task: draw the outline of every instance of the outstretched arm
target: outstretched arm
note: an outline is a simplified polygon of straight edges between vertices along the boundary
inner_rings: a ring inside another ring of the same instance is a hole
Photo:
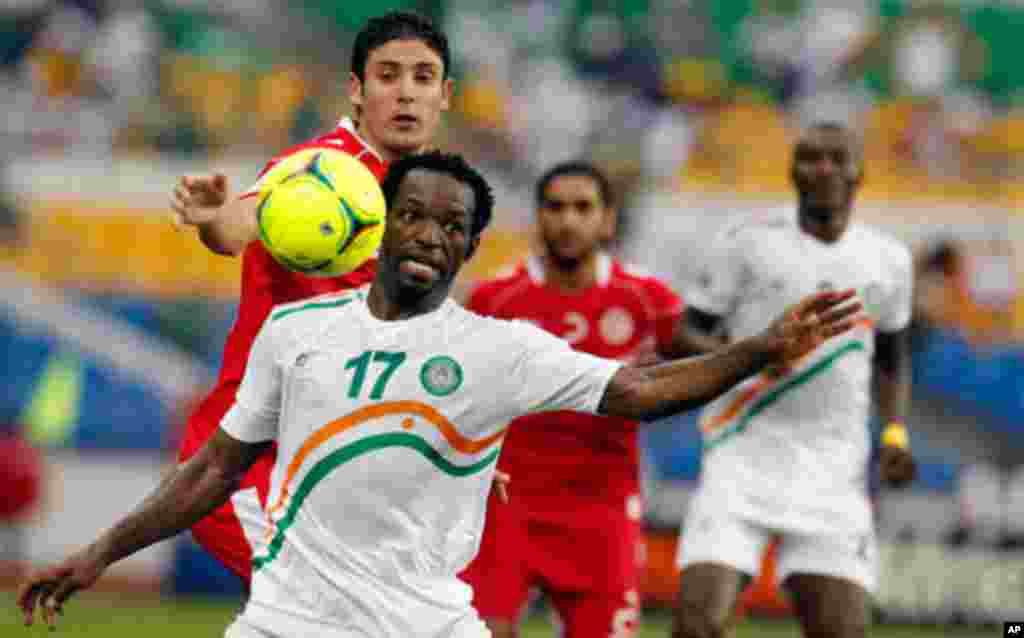
[[[785,367],[831,338],[852,328],[856,323],[862,305],[858,302],[848,302],[855,293],[851,290],[840,293],[826,292],[812,295],[787,311],[759,335],[738,341],[710,354],[649,367],[626,366],[620,369],[610,381],[600,403],[599,412],[627,418],[649,420],[688,410],[702,405],[715,398],[743,379],[770,365]]]
[[[269,446],[271,442],[247,443],[234,439],[219,428],[202,449],[188,461],[176,467],[153,492],[132,512],[100,536],[96,541],[58,565],[33,574],[18,592],[18,603],[24,613],[26,625],[31,625],[37,604],[42,608],[44,619],[52,626],[65,600],[78,590],[91,586],[109,565],[142,549],[187,529],[225,502],[236,489],[244,473]]]

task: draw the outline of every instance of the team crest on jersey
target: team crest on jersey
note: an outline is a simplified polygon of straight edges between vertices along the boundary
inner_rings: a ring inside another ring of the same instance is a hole
[[[628,343],[635,333],[635,323],[630,313],[621,307],[614,307],[607,310],[602,316],[599,322],[599,328],[602,339],[610,345],[619,346]]]
[[[884,300],[884,293],[880,284],[876,283],[871,283],[858,290],[858,294],[863,304],[865,312],[872,317],[878,317]]]
[[[425,390],[435,396],[446,396],[452,393],[461,386],[463,379],[463,372],[460,364],[449,356],[440,355],[433,357],[425,362],[421,368],[420,379]]]

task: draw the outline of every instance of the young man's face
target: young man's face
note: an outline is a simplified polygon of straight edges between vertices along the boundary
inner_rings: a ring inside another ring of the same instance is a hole
[[[599,185],[590,177],[583,175],[565,175],[554,178],[548,185],[537,212],[538,222],[542,240],[550,256],[560,261],[580,261],[600,248],[602,242],[611,239],[614,232],[614,212],[603,200]]]
[[[815,209],[838,211],[848,208],[860,183],[860,158],[855,145],[848,134],[841,131],[812,129],[796,145],[793,156],[792,177],[803,203]]]
[[[448,109],[453,85],[452,81],[444,79],[443,61],[437,53],[420,39],[401,39],[391,41],[370,51],[365,65],[363,82],[353,73],[350,78],[349,97],[358,114],[361,133],[373,147],[390,160],[422,150],[431,143],[437,132],[442,112]]]
[[[399,290],[416,297],[434,293],[446,293],[474,246],[472,235],[473,213],[476,204],[474,193],[470,186],[446,174],[423,169],[416,169],[408,173],[402,181],[388,215],[385,234],[380,251],[380,263],[397,284]]]

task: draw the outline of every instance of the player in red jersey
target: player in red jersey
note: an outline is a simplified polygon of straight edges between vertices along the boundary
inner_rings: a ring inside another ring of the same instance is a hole
[[[636,422],[569,412],[552,412],[521,418],[510,428],[498,466],[515,478],[515,492],[509,504],[489,508],[480,553],[462,577],[475,588],[474,605],[497,638],[516,636],[517,622],[532,586],[541,586],[560,615],[567,638],[632,635],[639,613],[638,582],[642,548]],[[538,225],[547,253],[529,257],[509,274],[477,285],[466,304],[473,311],[503,319],[525,319],[570,342],[577,349],[603,357],[634,361],[657,354],[671,358],[686,354],[678,340],[682,302],[678,296],[656,278],[629,268],[602,251],[602,244],[612,238],[616,221],[608,180],[590,164],[573,162],[555,166],[537,183],[536,195]]]
[[[353,112],[330,133],[285,151],[267,164],[260,176],[290,154],[310,148],[327,148],[346,152],[361,160],[381,180],[390,161],[429,148],[438,128],[442,112],[448,109],[454,82],[449,78],[450,56],[447,38],[424,16],[396,11],[368,21],[355,40],[348,89]],[[241,296],[237,320],[228,338],[217,385],[189,419],[178,453],[182,462],[197,452],[218,426],[233,402],[255,337],[271,309],[278,304],[360,286],[371,281],[376,269],[375,259],[348,275],[334,278],[314,278],[286,270],[271,258],[258,239],[256,206],[259,183],[232,199],[226,179],[222,174],[183,177],[172,195],[171,206],[178,223],[195,226],[204,244],[216,254],[243,255]],[[195,540],[245,581],[249,579],[252,541],[262,538],[265,527],[264,504],[276,448],[258,459],[230,501],[191,529]]]

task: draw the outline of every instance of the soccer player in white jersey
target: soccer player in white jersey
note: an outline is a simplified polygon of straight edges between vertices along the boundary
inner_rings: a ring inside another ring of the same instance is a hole
[[[819,293],[808,297],[758,334],[705,356],[642,369],[572,350],[567,343],[526,322],[511,322],[475,315],[448,298],[454,277],[476,248],[494,202],[487,183],[458,156],[433,153],[402,158],[392,166],[383,184],[389,212],[376,275],[371,286],[277,307],[260,330],[235,403],[217,431],[197,454],[175,468],[151,497],[92,544],[59,565],[31,575],[17,598],[29,624],[38,605],[51,625],[69,595],[92,584],[110,563],[181,531],[228,498],[245,469],[275,440],[278,447],[267,510],[272,532],[255,548],[250,601],[225,635],[234,638],[278,636],[471,637],[490,635],[471,606],[471,589],[456,577],[477,552],[491,481],[506,426],[514,418],[532,411],[566,409],[636,418],[656,417],[702,404],[766,365],[783,365],[855,326],[862,310],[852,291]]]
[[[783,375],[767,370],[739,384],[706,408],[699,423],[705,437],[701,479],[684,524],[677,561],[682,571],[673,638],[705,638],[726,635],[735,600],[745,580],[757,572],[766,545],[777,538],[779,576],[792,598],[806,636],[845,638],[863,636],[867,632],[869,596],[876,586],[875,537],[866,481],[871,445],[868,429],[872,371],[878,383],[878,413],[888,425],[880,452],[882,479],[893,486],[911,481],[916,469],[906,442],[905,419],[910,389],[908,354],[903,334],[911,313],[911,256],[903,245],[851,220],[853,200],[862,180],[860,149],[851,133],[840,124],[822,123],[811,127],[794,146],[791,175],[798,195],[797,211],[755,215],[722,231],[695,289],[687,292],[686,333],[694,350],[711,351],[731,339],[742,339],[763,330],[774,314],[810,291],[856,288],[867,315],[857,328],[811,352]]]

